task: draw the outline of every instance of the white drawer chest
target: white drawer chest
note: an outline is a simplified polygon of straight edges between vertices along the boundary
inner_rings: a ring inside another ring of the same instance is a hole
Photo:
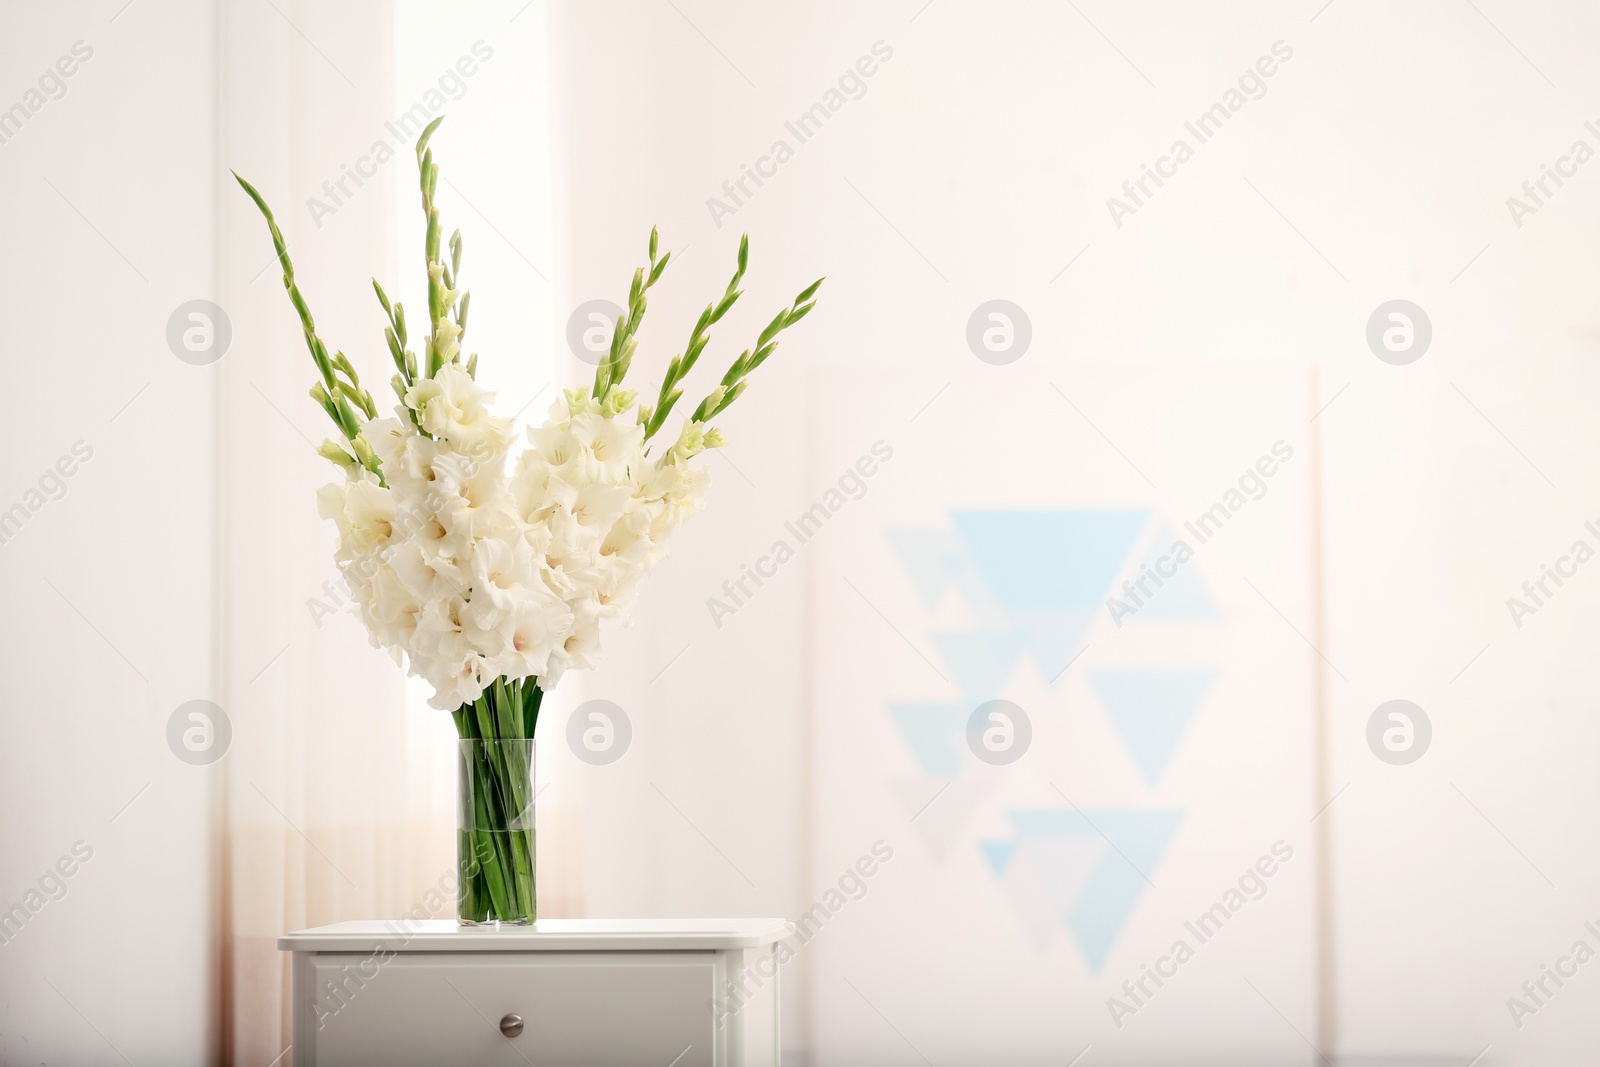
[[[460,1064],[554,1067],[780,1067],[778,944],[792,929],[783,919],[697,920],[549,920],[521,928],[462,927],[452,920],[346,922],[285,935],[277,946],[293,954],[293,1056],[296,1067],[439,1067]]]

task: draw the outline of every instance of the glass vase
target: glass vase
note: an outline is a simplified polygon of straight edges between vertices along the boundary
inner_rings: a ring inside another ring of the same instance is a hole
[[[535,742],[531,737],[499,740],[463,739],[459,741],[458,914],[461,925],[501,924],[528,925],[537,920],[535,883]]]

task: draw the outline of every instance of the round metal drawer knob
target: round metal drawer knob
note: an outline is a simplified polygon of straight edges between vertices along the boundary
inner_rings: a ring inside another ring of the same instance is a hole
[[[503,1017],[499,1024],[500,1032],[509,1039],[519,1036],[524,1030],[524,1021],[520,1015],[509,1013]]]

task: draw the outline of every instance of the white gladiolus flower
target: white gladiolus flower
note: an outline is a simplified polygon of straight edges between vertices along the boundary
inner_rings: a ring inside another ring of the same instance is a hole
[[[598,477],[611,484],[625,484],[628,478],[630,465],[636,461],[644,438],[644,427],[625,418],[609,417],[593,414],[584,414],[571,418],[571,437],[582,445],[594,462]]]
[[[800,292],[733,363],[698,408],[675,408],[714,325],[735,305],[748,264],[748,240],[740,240],[736,272],[720,300],[702,311],[687,348],[669,362],[659,390],[645,396],[622,386],[637,350],[647,295],[671,260],[651,230],[648,266],[637,269],[607,357],[596,369],[593,387],[567,390],[554,400],[542,425],[527,430],[525,447],[512,457],[512,420],[491,414],[494,393],[477,383],[478,356],[461,353],[471,294],[460,286],[461,238],[453,232],[444,253],[433,191],[438,174],[428,143],[444,116],[437,116],[416,140],[427,224],[427,329],[408,333],[404,308],[374,278],[373,289],[385,315],[384,340],[398,372],[388,380],[402,401],[389,416],[377,417],[377,403],[349,358],[323,341],[296,283],[283,235],[260,192],[234,175],[267,221],[288,291],[319,376],[309,392],[339,433],[316,450],[340,470],[343,480],[318,491],[318,510],[338,531],[335,560],[370,640],[434,687],[432,706],[454,712],[462,737],[532,732],[538,691],[553,688],[566,670],[590,668],[602,661],[602,622],[628,625],[642,580],[665,556],[670,535],[703,506],[711,475],[690,463],[699,453],[726,443],[710,422],[747,389],[749,374],[774,353],[780,333],[811,312],[822,278]],[[489,872],[463,888],[463,901],[495,901],[462,922],[505,918],[502,896],[527,912],[532,875],[513,862],[499,892],[488,892]],[[466,706],[485,697],[494,707],[499,722],[468,722]],[[672,411],[694,410],[674,438],[661,433]]]
[[[542,588],[532,592],[516,605],[505,626],[508,647],[504,656],[510,677],[538,676],[543,679],[547,671],[550,655],[566,639],[574,617],[566,604],[547,589]]]
[[[463,367],[457,364],[445,364],[432,379],[419,379],[407,392],[405,404],[417,413],[423,429],[446,442],[457,452],[469,456],[486,456],[503,452],[510,442],[510,420],[489,415],[486,404],[495,394],[479,387]]]
[[[440,453],[438,441],[417,434],[405,408],[397,408],[397,417],[369,420],[363,428],[363,435],[379,458],[389,485],[398,495],[410,497],[424,492],[435,477],[432,464]]]
[[[532,551],[516,530],[513,537],[486,537],[477,541],[471,548],[470,572],[472,597],[467,610],[475,622],[484,627],[496,627],[530,597],[538,582]]]
[[[509,422],[488,414],[491,396],[458,365],[446,364],[434,378],[416,381],[395,416],[366,421],[362,434],[382,466],[383,480],[354,462],[345,465],[346,480],[319,492],[319,509],[339,530],[338,560],[372,643],[405,657],[409,671],[434,685],[433,707],[449,710],[474,701],[498,678],[535,678],[549,690],[566,670],[592,668],[602,659],[601,622],[628,625],[643,578],[662,557],[670,534],[702,506],[710,475],[688,460],[721,439],[694,423],[656,457],[645,455],[644,430],[631,392],[612,392],[603,405],[580,390],[557,399],[544,425],[528,431],[528,444],[508,474]]]

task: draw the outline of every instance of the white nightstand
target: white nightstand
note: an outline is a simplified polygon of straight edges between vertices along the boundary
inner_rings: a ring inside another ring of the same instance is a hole
[[[464,928],[451,921],[345,922],[280,937],[277,947],[293,953],[293,1042],[295,1067],[350,1067],[373,1064],[399,1067],[459,1064],[620,1067],[778,1067],[780,1052],[778,975],[781,951],[774,947],[792,931],[783,919],[685,920],[553,920],[522,928]]]

